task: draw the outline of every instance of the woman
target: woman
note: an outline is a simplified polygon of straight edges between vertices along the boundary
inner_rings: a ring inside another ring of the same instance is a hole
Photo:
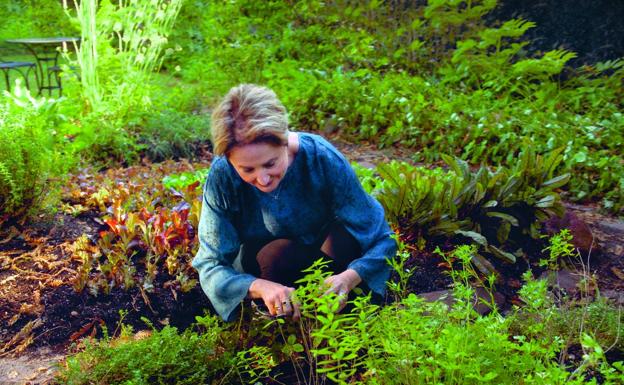
[[[318,135],[289,131],[286,110],[273,91],[256,85],[244,84],[231,89],[212,115],[212,137],[215,157],[205,185],[199,231],[200,248],[192,264],[198,271],[202,288],[218,313],[226,322],[235,319],[241,301],[246,298],[263,300],[272,315],[300,316],[297,304],[291,301],[294,282],[303,276],[300,271],[322,256],[331,258],[334,274],[325,281],[331,290],[345,299],[349,292],[363,281],[374,293],[383,294],[390,271],[386,259],[395,256],[396,245],[380,204],[364,192],[354,172],[345,158],[328,142]]]

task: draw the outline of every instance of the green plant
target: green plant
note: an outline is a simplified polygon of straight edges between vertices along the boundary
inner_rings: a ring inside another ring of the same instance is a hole
[[[217,4],[200,1],[182,9],[181,16],[188,27],[176,32],[182,49],[174,54],[170,69],[179,64],[181,79],[195,81],[211,73],[210,84],[205,84],[203,94],[212,96],[219,95],[238,82],[266,83],[275,90],[288,108],[293,126],[330,132],[340,130],[342,134],[386,146],[399,143],[415,150],[415,161],[439,162],[441,152],[455,155],[468,162],[513,167],[518,153],[525,147],[525,140],[530,140],[539,154],[564,147],[557,174],[570,173],[569,198],[583,200],[601,200],[605,208],[618,213],[623,204],[622,185],[624,170],[618,150],[622,143],[622,110],[624,68],[620,60],[572,69],[568,63],[575,53],[556,50],[529,57],[523,48],[526,44],[525,32],[536,25],[523,19],[486,23],[484,16],[496,6],[496,1],[465,1],[435,0],[423,5],[371,1],[355,4],[341,1],[276,3],[261,7],[251,1]]]
[[[587,376],[602,376],[607,384],[617,384],[624,379],[622,362],[609,363],[605,357],[604,340],[593,337],[591,331],[577,338],[584,350],[584,356],[577,362],[560,362],[558,358],[569,344],[566,336],[559,333],[552,325],[563,325],[548,293],[545,281],[532,279],[529,272],[520,294],[526,305],[503,317],[495,310],[483,317],[474,311],[472,282],[480,277],[470,264],[476,246],[462,246],[447,255],[466,269],[452,270],[455,302],[451,308],[441,302],[428,302],[413,293],[398,301],[381,308],[360,297],[351,303],[352,311],[337,313],[340,297],[326,293],[325,278],[331,273],[324,270],[325,263],[317,262],[300,282],[295,294],[302,310],[302,321],[291,322],[283,318],[260,321],[254,318],[248,326],[241,317],[240,323],[224,325],[214,317],[198,317],[199,332],[190,329],[181,333],[168,326],[160,331],[154,329],[146,338],[131,338],[132,328],[123,325],[120,337],[112,339],[105,334],[100,342],[87,341],[82,352],[69,358],[58,379],[62,383],[80,384],[88,381],[148,383],[190,383],[194,381],[211,381],[220,376],[221,383],[281,382],[279,371],[289,362],[299,384],[321,384],[330,381],[340,384],[419,384],[423,383],[472,384],[491,383],[516,385],[520,379],[527,384],[590,384],[596,382]],[[605,303],[590,311],[601,317]],[[608,322],[619,323],[617,316]]]
[[[153,144],[149,139],[156,138],[154,132],[146,136],[137,135],[130,129],[143,119],[147,111],[153,112],[151,96],[155,87],[152,74],[160,69],[169,34],[181,5],[181,1],[131,0],[117,2],[90,0],[81,2],[74,2],[72,7],[65,3],[66,13],[73,22],[81,27],[81,45],[76,47],[76,59],[66,57],[70,64],[78,67],[82,75],[78,78],[68,77],[64,82],[64,90],[68,98],[74,101],[71,113],[80,117],[83,128],[80,134],[80,139],[90,151],[91,156],[98,160],[110,161],[110,154],[118,161],[131,163],[137,159],[139,151]],[[186,140],[193,135],[186,135],[181,140],[176,138],[177,132],[170,132],[166,140],[175,139],[172,148],[181,148],[184,155],[188,155]],[[162,156],[163,151],[155,150],[155,156]],[[172,155],[164,150],[165,156]]]
[[[394,238],[398,246],[397,255],[393,258],[388,260],[388,263],[394,272],[398,275],[398,279],[388,281],[388,287],[398,300],[406,298],[409,294],[409,289],[408,285],[409,281],[412,276],[414,271],[406,267],[407,262],[411,255],[408,246],[403,242],[402,242],[397,233]]]
[[[76,32],[76,30],[63,15],[63,9],[61,1],[51,0],[43,0],[39,1],[31,0],[5,0],[0,6],[0,16],[4,22],[0,26],[0,40],[15,38],[22,38],[28,36],[73,36]]]
[[[113,339],[105,334],[101,341],[84,341],[83,351],[67,359],[57,376],[56,381],[62,384],[90,384],[94,382],[112,384],[144,384],[165,383],[188,384],[208,383],[219,378],[222,383],[232,378],[231,368],[236,360],[230,335],[222,325],[213,316],[197,317],[196,327],[199,332],[189,329],[181,333],[175,327],[167,326],[158,331],[146,320],[151,332],[133,335],[132,328],[125,326],[121,328],[121,334]]]
[[[546,267],[550,270],[555,271],[560,267],[563,258],[569,258],[573,256],[575,250],[572,241],[572,235],[568,229],[563,229],[558,233],[549,238],[550,245],[543,250],[549,252],[548,257],[539,261],[539,266]]]
[[[193,115],[186,112],[179,112],[171,111],[152,112],[146,113],[145,118],[135,127],[129,129],[136,131],[137,141],[143,148],[143,152],[153,161],[162,161],[166,159],[175,159],[184,158],[191,159],[197,157],[199,144],[207,140],[207,128],[209,125],[206,116]]]
[[[31,96],[29,92],[18,83],[12,94],[6,93],[0,100],[0,216],[6,215],[14,217],[26,216],[37,213],[58,202],[60,184],[66,172],[76,162],[73,146],[66,137],[75,130],[58,111],[58,103],[51,99],[37,99]]]
[[[554,175],[555,171],[562,158],[560,149],[545,156],[537,155],[528,147],[520,154],[520,161],[512,168],[499,167],[494,173],[484,166],[472,171],[467,162],[444,155],[441,156],[451,168],[447,171],[439,168],[431,170],[412,166],[406,163],[393,162],[378,165],[376,170],[380,177],[375,177],[373,171],[356,168],[365,188],[377,198],[384,208],[388,220],[404,233],[408,233],[416,239],[416,243],[422,245],[425,241],[434,242],[442,237],[471,240],[480,247],[480,252],[475,252],[472,259],[476,267],[487,276],[496,271],[492,263],[480,254],[485,253],[507,263],[515,263],[517,257],[523,254],[523,248],[531,240],[540,240],[539,224],[551,215],[562,215],[563,209],[557,189],[565,185],[569,179],[569,175]]]

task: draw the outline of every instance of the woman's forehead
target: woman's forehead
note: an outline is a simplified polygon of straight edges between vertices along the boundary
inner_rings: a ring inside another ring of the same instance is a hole
[[[278,146],[268,143],[254,143],[240,146],[236,146],[229,152],[228,159],[235,167],[256,167],[270,161],[280,157],[285,152],[285,146]]]

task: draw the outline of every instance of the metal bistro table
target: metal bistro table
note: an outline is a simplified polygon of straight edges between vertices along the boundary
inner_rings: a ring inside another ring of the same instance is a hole
[[[8,43],[24,45],[35,58],[37,77],[38,94],[41,95],[44,90],[48,90],[48,94],[51,95],[53,89],[58,89],[60,96],[62,89],[60,76],[60,69],[58,62],[60,51],[68,51],[68,45],[73,45],[79,42],[81,38],[73,37],[46,37],[42,38],[29,38],[9,39],[5,41]],[[52,81],[54,77],[55,82]]]

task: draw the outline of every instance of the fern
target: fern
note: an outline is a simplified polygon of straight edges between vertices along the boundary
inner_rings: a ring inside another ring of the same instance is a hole
[[[519,61],[512,66],[512,70],[515,75],[531,78],[542,78],[552,76],[560,73],[563,69],[566,63],[577,56],[575,53],[565,50],[555,50],[545,53],[540,59],[527,59]]]
[[[25,90],[18,87],[16,90],[0,101],[0,166],[0,215],[17,216],[36,213],[44,207],[46,200],[51,201],[58,194],[48,194],[58,186],[59,178],[73,164],[72,151],[58,137],[63,126],[61,118],[56,109],[56,101],[41,99],[35,99]]]

